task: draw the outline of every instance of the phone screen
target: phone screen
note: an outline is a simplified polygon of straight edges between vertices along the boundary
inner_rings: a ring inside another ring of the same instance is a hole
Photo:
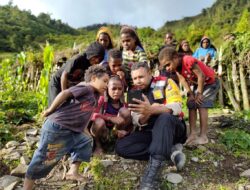
[[[133,101],[133,98],[141,100],[143,100],[142,93],[142,91],[140,90],[132,90],[128,92],[128,103],[131,104],[135,104],[138,102]]]

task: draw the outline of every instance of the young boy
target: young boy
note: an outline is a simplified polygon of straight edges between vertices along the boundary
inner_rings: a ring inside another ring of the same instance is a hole
[[[207,131],[208,125],[208,108],[212,108],[217,93],[219,89],[219,80],[215,76],[215,72],[209,67],[200,61],[190,56],[179,57],[177,52],[172,48],[164,48],[159,55],[159,60],[161,65],[166,68],[167,71],[171,72],[175,71],[180,81],[187,91],[188,98],[187,105],[189,109],[189,114],[190,134],[186,142],[187,145],[202,144],[208,143]],[[195,128],[197,116],[197,108],[199,112],[200,122],[201,129],[199,137],[196,135]],[[191,91],[190,85],[194,85],[194,91]]]
[[[92,151],[92,138],[82,132],[87,127],[96,106],[99,95],[103,95],[104,91],[106,91],[109,78],[105,68],[99,65],[93,65],[85,73],[85,83],[81,83],[64,91],[60,92],[51,105],[43,114],[43,116],[48,116],[44,124],[43,125],[41,137],[38,149],[36,150],[26,173],[24,184],[24,189],[28,190],[32,189],[35,180],[45,177],[65,154],[71,153],[72,163],[70,169],[66,175],[66,179],[83,181],[83,177],[78,172],[81,161],[89,161]]]
[[[57,71],[52,77],[49,84],[49,105],[48,103],[49,107],[55,98],[61,91],[66,89],[79,83],[84,77],[85,70],[86,70],[92,65],[98,64],[102,61],[104,57],[105,51],[102,45],[97,42],[94,42],[88,46],[85,53],[81,54],[78,55],[66,62],[66,64]]]
[[[126,80],[128,79],[128,75],[125,71],[125,69],[122,64],[123,59],[122,58],[122,52],[120,50],[114,49],[110,49],[108,53],[108,64],[106,66],[109,76],[116,75],[118,75],[122,81],[123,85],[124,85],[124,89],[126,89]]]

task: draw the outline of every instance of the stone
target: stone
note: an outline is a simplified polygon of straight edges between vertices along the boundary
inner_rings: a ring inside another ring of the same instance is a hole
[[[18,146],[20,144],[16,141],[10,141],[4,146],[8,149],[9,148]]]
[[[111,160],[101,160],[101,164],[106,168],[109,166],[112,166],[113,165],[113,161]]]
[[[35,136],[38,134],[38,130],[33,128],[34,129],[30,129],[26,131],[27,136],[28,135]]]
[[[0,156],[7,155],[5,154],[9,154],[17,147],[12,147],[7,149],[5,148],[1,149],[0,152]]]
[[[218,162],[214,161],[213,163],[215,167],[218,167]]]
[[[246,170],[239,175],[242,177],[246,177],[250,178],[250,169],[249,169],[247,170]]]
[[[191,161],[196,162],[200,161],[199,160],[199,158],[197,157],[193,157],[192,156]]]
[[[22,177],[24,176],[27,170],[28,166],[23,164],[19,164],[16,168],[11,171],[11,175]]]
[[[6,175],[0,178],[0,189],[9,190],[15,189],[14,188],[21,180],[21,178],[9,175]]]
[[[15,151],[16,152],[13,152],[10,154],[5,155],[4,158],[5,159],[12,161],[13,160],[19,160],[21,156],[20,153]]]
[[[29,165],[30,161],[30,160],[27,156],[23,155],[20,159],[20,163],[24,165]]]
[[[203,145],[199,145],[198,148],[200,150],[204,152],[207,151],[207,148],[204,146]]]
[[[39,138],[37,137],[25,136],[25,138],[24,138],[26,142],[29,146],[33,146],[35,144],[39,141]]]
[[[245,190],[250,190],[250,184],[245,186]]]
[[[166,178],[167,176],[167,181],[171,183],[176,184],[181,183],[183,181],[183,177],[181,175],[174,173],[171,173],[167,174]]]

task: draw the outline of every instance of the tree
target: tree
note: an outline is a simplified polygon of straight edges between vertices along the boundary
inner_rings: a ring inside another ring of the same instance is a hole
[[[245,9],[244,10],[242,14],[238,24],[237,23],[236,32],[238,32],[243,33],[248,31],[250,30],[250,26],[249,22],[250,18],[250,15],[247,8]]]

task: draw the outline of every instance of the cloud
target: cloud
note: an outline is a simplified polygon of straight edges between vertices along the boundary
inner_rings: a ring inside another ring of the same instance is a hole
[[[176,20],[188,16],[193,16],[199,14],[203,8],[209,7],[216,1],[214,0],[174,0],[104,0],[76,0],[72,1],[66,0],[13,0],[13,4],[18,6],[21,9],[31,10],[33,14],[37,15],[41,12],[50,13],[52,18],[59,19],[68,24],[76,28],[99,23],[108,23],[117,24],[115,23],[127,24],[140,27],[149,26],[156,29],[162,26],[167,21]],[[0,4],[7,4],[9,0],[1,0]]]

